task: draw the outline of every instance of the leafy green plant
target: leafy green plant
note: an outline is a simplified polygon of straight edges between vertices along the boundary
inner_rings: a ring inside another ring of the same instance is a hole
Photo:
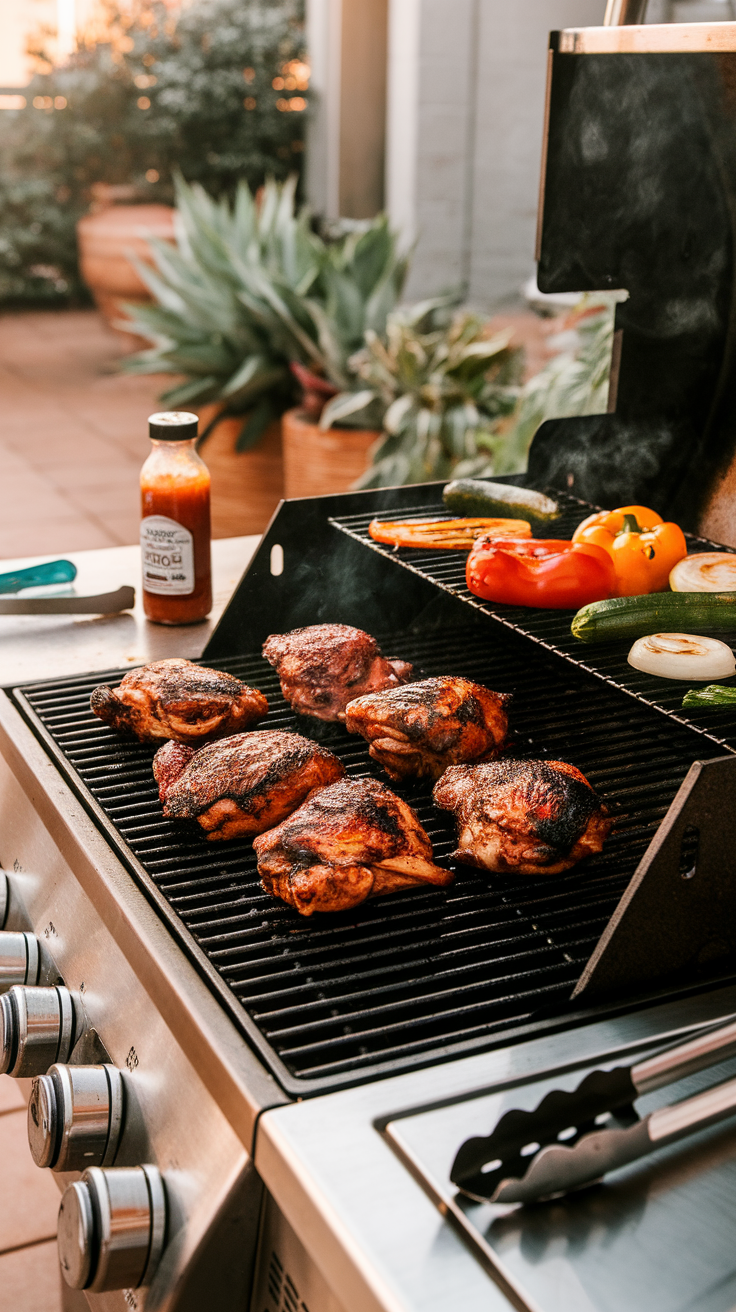
[[[93,184],[132,185],[142,200],[172,201],[174,168],[218,196],[233,194],[238,180],[244,177],[255,190],[268,174],[284,179],[297,169],[303,155],[309,70],[303,53],[303,0],[197,0],[180,8],[175,18],[162,0],[142,0],[130,5],[111,0],[106,7],[105,40],[84,40],[65,66],[55,68],[44,54],[42,37],[36,52],[39,69],[25,91],[26,109],[3,112],[0,157],[0,298],[61,300],[86,295],[77,270],[75,223],[88,208]]]
[[[387,318],[385,341],[373,328],[366,332],[366,346],[352,357],[349,367],[359,381],[326,405],[321,421],[324,428],[379,407],[385,436],[374,452],[373,463],[358,485],[368,487],[410,483],[484,471],[491,465],[495,473],[510,472],[516,461],[504,433],[503,421],[514,410],[519,390],[520,353],[509,346],[510,332],[489,335],[485,320],[466,310],[453,311],[451,298],[441,298],[391,313]]]
[[[584,295],[568,321],[569,330],[575,330],[572,344],[552,358],[544,368],[527,382],[522,390],[508,438],[520,455],[525,457],[534,435],[541,424],[549,419],[604,413],[607,408],[609,379],[613,341],[615,308],[617,297],[603,293]]]
[[[199,185],[190,186],[180,178],[177,183],[178,240],[176,248],[162,241],[150,242],[156,268],[137,265],[157,304],[128,307],[131,330],[154,341],[151,348],[124,361],[126,371],[140,373],[166,372],[185,377],[160,397],[164,405],[177,406],[218,402],[223,408],[220,415],[247,414],[237,447],[244,449],[256,442],[268,423],[296,400],[296,382],[291,364],[304,367],[335,388],[349,384],[348,359],[363,342],[366,330],[383,333],[388,313],[400,293],[406,269],[385,216],[353,226],[329,242],[312,230],[308,213],[295,207],[295,178],[281,184],[269,179],[257,201],[244,181],[238,186],[234,202],[212,199]]]

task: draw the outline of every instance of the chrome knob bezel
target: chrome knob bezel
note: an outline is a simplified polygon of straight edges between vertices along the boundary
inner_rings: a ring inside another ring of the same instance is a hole
[[[34,985],[38,983],[41,965],[41,955],[39,942],[35,934],[27,932],[15,932],[1,930],[0,935],[0,994],[4,993],[16,985]]]
[[[47,1072],[35,1078],[28,1106],[28,1134],[31,1153],[36,1165],[56,1171],[82,1171],[93,1166],[109,1167],[114,1163],[122,1132],[124,1113],[124,1087],[121,1072],[111,1065],[85,1066],[53,1064]]]
[[[105,1169],[94,1167],[85,1171],[80,1181],[70,1186],[63,1195],[59,1214],[58,1235],[59,1259],[64,1279],[71,1288],[98,1292],[137,1288],[151,1283],[162,1254],[165,1241],[167,1207],[163,1180],[156,1167],[148,1165],[142,1167]]]
[[[67,1061],[76,1040],[77,1020],[71,993],[63,986],[14,986],[0,996],[0,1073],[19,1078],[34,1076],[44,1073],[57,1061]]]

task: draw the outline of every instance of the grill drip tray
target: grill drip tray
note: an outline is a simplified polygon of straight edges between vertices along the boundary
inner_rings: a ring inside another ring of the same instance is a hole
[[[731,1312],[736,1304],[736,1253],[733,1242],[733,1218],[736,1207],[736,1128],[733,1121],[711,1128],[607,1176],[605,1182],[548,1203],[525,1207],[474,1203],[457,1193],[448,1176],[456,1151],[468,1136],[488,1134],[503,1113],[513,1108],[532,1110],[550,1089],[573,1089],[583,1077],[583,1068],[551,1079],[395,1118],[383,1130],[389,1142],[441,1211],[458,1228],[514,1306],[529,1312]],[[641,1116],[736,1074],[736,1060],[732,1060],[637,1100]]]
[[[381,638],[386,655],[414,660],[428,675],[452,673],[474,678],[501,692],[515,693],[511,724],[517,753],[568,760],[581,769],[614,810],[617,825],[602,854],[563,877],[506,879],[459,866],[453,887],[381,897],[345,914],[306,919],[262,892],[250,842],[207,843],[198,825],[172,823],[163,817],[151,771],[153,749],[121,738],[90,713],[89,694],[99,681],[116,682],[126,670],[15,688],[14,700],[88,810],[220,1000],[287,1092],[302,1097],[457,1056],[605,1012],[575,1011],[568,1001],[574,984],[693,760],[717,754],[698,734],[646,708],[512,633],[483,626]],[[294,716],[281,697],[274,671],[259,655],[216,662],[266,692],[271,710],[261,727],[294,729],[318,739],[339,755],[351,775],[384,774],[369,758],[365,742],[336,727]],[[432,806],[429,788],[399,788],[428,830],[440,865],[455,845],[450,819]]]

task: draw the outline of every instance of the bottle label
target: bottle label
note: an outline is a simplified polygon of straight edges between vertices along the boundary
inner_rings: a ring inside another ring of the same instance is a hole
[[[160,595],[189,595],[194,591],[195,581],[193,539],[192,533],[177,522],[165,516],[154,515],[142,518],[140,532],[143,584],[145,592]]]

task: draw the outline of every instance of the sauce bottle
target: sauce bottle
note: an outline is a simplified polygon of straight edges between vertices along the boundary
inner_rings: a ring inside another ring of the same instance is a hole
[[[208,615],[212,604],[210,542],[210,474],[195,448],[198,429],[198,416],[185,412],[160,412],[149,417],[149,433],[153,448],[141,471],[142,520],[140,532],[144,611],[148,619],[162,624],[185,624],[200,621]]]

